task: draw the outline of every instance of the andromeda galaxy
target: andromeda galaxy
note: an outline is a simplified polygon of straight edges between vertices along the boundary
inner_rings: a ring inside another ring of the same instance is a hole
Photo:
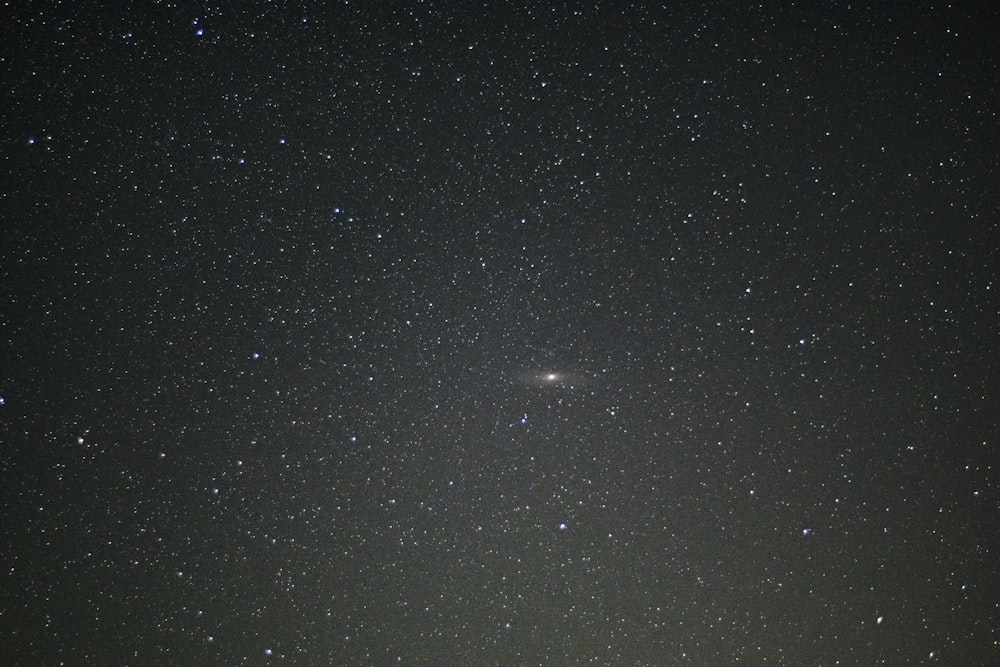
[[[587,375],[578,372],[554,369],[545,369],[541,370],[524,370],[518,373],[518,379],[521,384],[540,388],[563,389],[574,389],[587,384]]]

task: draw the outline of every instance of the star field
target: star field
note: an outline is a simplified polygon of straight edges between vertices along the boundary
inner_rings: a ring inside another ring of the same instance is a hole
[[[983,665],[1000,663],[1000,281],[1000,56],[1000,12],[988,4],[702,4],[420,3],[118,4],[49,3],[17,3],[0,9],[0,59],[5,73],[0,192],[3,238],[0,248],[0,652],[4,664],[573,665]]]

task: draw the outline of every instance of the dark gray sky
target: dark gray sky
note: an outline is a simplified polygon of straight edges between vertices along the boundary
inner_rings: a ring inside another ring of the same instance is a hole
[[[789,3],[737,8],[727,3],[484,4],[347,2],[202,5],[19,3],[0,9],[3,110],[0,119],[0,575],[0,646],[5,664],[666,664],[673,665],[994,664],[1000,661],[998,292],[1000,188],[1000,14],[992,5]]]

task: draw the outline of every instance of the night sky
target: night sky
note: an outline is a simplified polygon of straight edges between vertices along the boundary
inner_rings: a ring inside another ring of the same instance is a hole
[[[736,665],[1000,665],[1000,7],[966,4],[727,3],[438,3],[18,3],[0,8],[0,577],[0,660],[25,665]]]

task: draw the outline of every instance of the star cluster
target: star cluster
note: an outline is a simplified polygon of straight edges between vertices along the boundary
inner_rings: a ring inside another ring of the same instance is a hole
[[[5,664],[754,664],[995,664],[1000,661],[999,290],[1000,14],[993,6],[685,3],[310,3],[152,4],[15,3],[0,9],[0,56],[6,75],[0,182],[0,447],[0,646]]]

